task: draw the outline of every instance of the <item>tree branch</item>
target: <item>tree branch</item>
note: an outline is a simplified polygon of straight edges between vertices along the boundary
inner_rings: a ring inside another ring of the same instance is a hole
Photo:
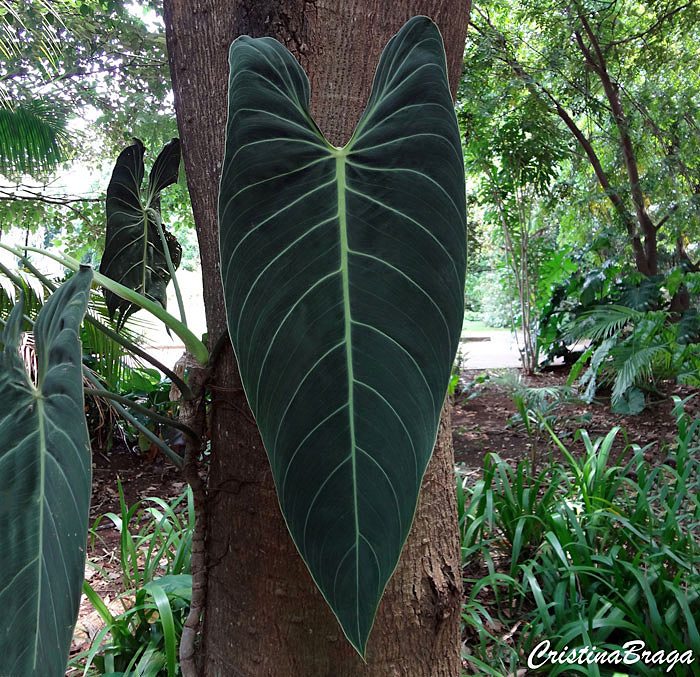
[[[576,40],[586,62],[599,77],[612,110],[614,120],[620,136],[623,158],[628,177],[632,200],[639,225],[644,236],[643,260],[637,255],[637,267],[644,275],[654,275],[657,271],[656,229],[646,210],[644,197],[641,186],[637,161],[629,130],[628,122],[624,112],[619,94],[619,88],[610,76],[604,54],[595,34],[586,18],[577,5],[577,16],[593,49],[593,53],[585,46],[579,33],[575,32]]]
[[[17,186],[14,191],[7,187],[0,186],[0,201],[15,201],[19,200],[44,203],[45,204],[66,207],[82,220],[87,225],[92,227],[92,223],[86,215],[74,204],[87,202],[92,203],[101,202],[104,198],[100,197],[94,198],[63,195],[47,195],[38,191],[34,188],[22,186]]]
[[[578,126],[563,106],[545,86],[530,75],[518,61],[508,53],[508,45],[506,39],[477,7],[475,12],[483,18],[496,38],[502,53],[498,58],[508,65],[514,74],[523,81],[526,87],[536,96],[544,95],[549,101],[560,118],[580,145],[592,167],[598,181],[608,198],[619,215],[629,235],[635,255],[635,260],[638,268],[642,273],[646,268],[646,258],[644,248],[638,235],[635,223],[625,204],[621,195],[611,184],[609,179],[591,142]],[[488,37],[485,31],[472,22],[472,26],[484,37]]]
[[[657,223],[655,227],[656,231],[660,230],[662,227],[668,220],[677,209],[679,204],[675,203],[677,204],[672,205],[666,215]]]
[[[675,8],[664,15],[663,15],[648,28],[643,31],[623,39],[606,43],[606,47],[612,47],[628,43],[643,38],[657,30],[661,25],[663,23],[685,9],[689,8],[695,4],[695,0],[689,0],[688,2]]]

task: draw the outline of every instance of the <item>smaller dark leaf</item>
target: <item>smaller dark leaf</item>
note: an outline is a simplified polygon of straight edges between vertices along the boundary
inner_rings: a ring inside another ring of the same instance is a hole
[[[181,154],[180,142],[178,138],[174,138],[163,147],[151,170],[149,178],[149,195],[156,195],[165,188],[175,183],[178,178]]]
[[[106,205],[107,225],[105,249],[100,266],[101,273],[155,301],[165,308],[167,297],[166,291],[170,278],[165,249],[159,230],[162,228],[169,255],[174,269],[178,268],[183,251],[176,239],[162,224],[160,204],[160,191],[177,181],[180,159],[180,144],[178,139],[172,139],[163,149],[154,163],[149,180],[147,193],[143,195],[141,188],[144,175],[144,144],[135,138],[134,143],[119,154],[108,188]],[[139,308],[105,289],[105,298],[111,319],[116,315],[117,327],[123,326],[126,319]]]

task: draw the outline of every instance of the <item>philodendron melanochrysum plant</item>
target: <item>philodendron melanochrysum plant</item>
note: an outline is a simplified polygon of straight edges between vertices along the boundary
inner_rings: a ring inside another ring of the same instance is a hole
[[[219,198],[221,264],[229,332],[237,356],[242,382],[267,450],[282,511],[297,548],[351,643],[363,655],[380,598],[397,562],[414,517],[420,485],[435,442],[438,424],[462,325],[465,260],[465,191],[461,145],[446,73],[446,61],[440,34],[432,20],[416,16],[389,42],[380,60],[368,105],[350,141],[341,149],[328,143],[309,114],[309,80],[291,54],[275,39],[240,37],[231,46],[227,140]]]
[[[118,157],[107,193],[107,242],[102,268],[117,280],[82,266],[71,257],[28,248],[51,256],[75,273],[52,295],[40,310],[33,327],[38,365],[38,384],[32,384],[17,349],[23,324],[27,323],[21,299],[6,319],[0,338],[0,464],[0,568],[6,579],[0,586],[0,607],[7,613],[0,627],[0,675],[43,676],[63,675],[76,619],[84,570],[90,490],[91,455],[83,401],[82,348],[78,337],[93,280],[104,287],[110,312],[116,315],[119,328],[130,314],[142,306],[167,323],[203,363],[207,360],[207,350],[184,325],[165,311],[165,287],[179,260],[179,245],[163,227],[160,215],[159,192],[176,180],[180,157],[179,140],[173,139],[159,155],[153,166],[146,195],[139,192],[143,172],[143,145],[137,140]],[[181,465],[182,461],[170,448],[132,417],[130,421]],[[1,243],[0,247],[14,254],[34,271],[23,250]],[[23,281],[0,265],[0,269],[22,290]],[[91,317],[93,324],[113,338],[113,331]],[[47,291],[56,287],[42,275],[41,280]],[[96,379],[88,371],[85,378]]]
[[[4,616],[0,628],[0,675],[25,676],[63,676],[78,609],[84,572],[91,479],[91,454],[84,412],[81,367],[82,352],[78,333],[87,304],[93,271],[87,266],[76,273],[52,295],[40,311],[34,325],[38,372],[36,386],[29,378],[18,350],[23,316],[23,300],[19,300],[8,317],[0,338],[0,521],[0,607]]]
[[[122,151],[117,160],[107,189],[106,210],[107,223],[105,248],[100,265],[100,273],[140,293],[166,308],[166,288],[180,262],[182,250],[176,239],[165,227],[161,220],[160,195],[162,190],[177,181],[181,156],[179,139],[173,138],[162,150],[154,162],[145,192],[141,188],[144,175],[144,144],[138,139]],[[105,288],[105,297],[110,316],[117,316],[117,327],[123,325],[128,316],[139,309],[138,305]],[[181,314],[185,315],[178,290]]]
[[[267,450],[285,521],[304,561],[351,643],[363,655],[381,595],[396,565],[413,519],[422,478],[431,454],[462,323],[465,262],[465,198],[461,145],[447,79],[444,49],[438,28],[426,17],[415,17],[390,41],[380,60],[367,108],[349,142],[342,149],[327,142],[309,115],[309,80],[289,52],[274,39],[241,37],[232,44],[226,151],[220,190],[221,265],[229,329],[243,384]],[[11,405],[0,412],[0,569],[10,575],[0,597],[7,620],[0,632],[0,673],[62,676],[80,594],[89,494],[89,455],[80,386],[80,347],[77,335],[93,274],[69,257],[50,254],[77,273],[49,299],[36,324],[40,384],[30,385],[16,351],[22,305],[14,309],[2,335],[0,398]],[[117,296],[107,298],[120,323],[137,305],[149,310],[177,333],[201,363],[208,361],[207,348],[164,309],[165,269],[172,276],[178,258],[160,222],[156,193],[171,181],[174,157],[167,152],[145,198],[140,194],[143,150],[137,142],[118,165],[110,221],[119,247],[102,262],[102,274],[118,268],[117,281],[96,272],[93,279]],[[136,267],[118,260],[118,250],[137,252],[130,238],[141,238]]]

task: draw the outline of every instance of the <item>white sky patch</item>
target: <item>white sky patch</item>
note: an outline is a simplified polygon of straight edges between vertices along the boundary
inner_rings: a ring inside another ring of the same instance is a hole
[[[165,27],[161,17],[158,16],[155,11],[151,9],[147,10],[135,1],[133,1],[124,7],[135,17],[140,18],[144,23],[150,32],[157,32]]]

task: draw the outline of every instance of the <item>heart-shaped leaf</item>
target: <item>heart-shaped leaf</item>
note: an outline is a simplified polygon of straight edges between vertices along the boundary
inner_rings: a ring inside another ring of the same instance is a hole
[[[0,675],[58,677],[64,674],[74,626],[76,622],[83,579],[91,480],[91,455],[84,411],[81,369],[81,346],[78,333],[86,308],[93,270],[86,267],[74,275],[51,296],[38,315],[34,328],[34,334],[38,365],[38,382],[36,388],[29,380],[18,351],[23,305],[21,301],[16,304],[3,331],[1,342],[4,347],[0,355],[0,565],[0,607],[4,616],[0,628]]]
[[[100,267],[101,273],[155,301],[165,308],[167,299],[167,286],[171,278],[166,256],[170,257],[174,270],[179,266],[182,250],[176,239],[164,226],[161,219],[160,192],[177,181],[180,159],[180,141],[175,138],[165,145],[152,167],[146,192],[142,194],[145,147],[140,140],[134,138],[134,144],[123,150],[117,159],[107,191],[106,207],[107,223],[105,248]],[[111,318],[117,313],[117,323],[120,327],[131,314],[139,310],[137,306],[105,289],[105,298]]]
[[[269,457],[284,517],[301,555],[352,644],[363,654],[380,598],[398,560],[413,519],[422,478],[434,446],[439,418],[462,325],[466,242],[464,178],[460,139],[447,79],[444,49],[437,26],[423,16],[410,20],[389,43],[380,60],[368,106],[347,146],[338,149],[327,142],[309,115],[309,80],[290,53],[274,39],[241,37],[231,44],[228,129],[219,204],[222,271],[229,328],[245,390]]]

